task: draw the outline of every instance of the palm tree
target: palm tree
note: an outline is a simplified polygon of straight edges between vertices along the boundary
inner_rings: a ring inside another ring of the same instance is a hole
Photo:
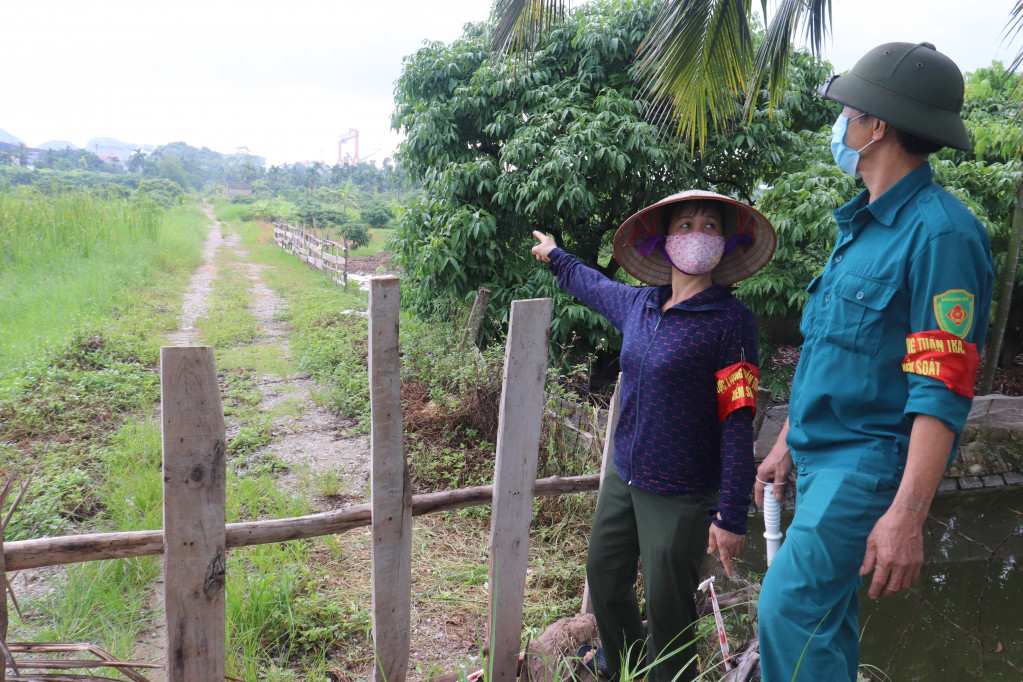
[[[673,122],[676,132],[702,148],[707,138],[709,124],[722,129],[734,118],[735,102],[744,102],[745,115],[750,115],[764,81],[774,107],[785,90],[789,55],[797,31],[803,32],[814,56],[821,56],[823,40],[831,27],[831,0],[779,0],[760,47],[754,50],[751,25],[753,4],[750,0],[666,0],[637,52],[637,79],[650,106],[650,117],[655,123]],[[491,46],[498,53],[539,50],[544,37],[565,14],[566,0],[496,0],[494,11],[499,21]],[[1023,32],[1023,0],[1017,0],[1004,31],[1007,39],[1013,40]],[[1023,47],[1010,67],[1011,71],[1023,65]],[[767,16],[767,0],[761,0],[762,15]],[[1023,76],[1016,91],[1023,97]]]
[[[275,187],[280,184],[283,174],[282,167],[275,165],[271,165],[268,171],[268,176],[271,186]]]
[[[306,175],[310,190],[314,189],[318,184],[321,177],[321,173],[323,166],[323,162],[315,161],[306,168]]]
[[[348,207],[352,206],[358,210],[361,210],[361,208],[354,198],[354,191],[352,187],[352,181],[349,179],[345,185],[330,190],[329,194],[338,199],[337,208],[341,209],[343,213],[347,214]]]
[[[145,157],[142,153],[141,148],[136,148],[128,161],[128,170],[133,173],[143,171],[145,164]]]

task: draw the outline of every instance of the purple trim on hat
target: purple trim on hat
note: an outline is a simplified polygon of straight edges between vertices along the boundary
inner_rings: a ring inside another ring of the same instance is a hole
[[[743,234],[741,233],[734,235],[726,242],[723,253],[727,254],[733,251],[736,247],[741,246],[746,249],[754,245],[755,239],[752,234],[747,233]]]
[[[642,240],[637,243],[635,247],[638,254],[646,256],[650,255],[657,249],[663,250],[666,239],[666,235],[655,235]]]
[[[737,205],[733,205],[736,215],[737,232],[726,242],[724,254],[728,254],[733,251],[736,247],[742,246],[744,252],[754,245],[756,238],[754,230],[755,224],[754,214],[742,212]]]
[[[637,227],[633,229],[629,242],[635,246],[637,240],[641,235],[641,229],[643,235],[649,237],[656,235],[656,227],[653,221],[651,221],[647,214],[641,214],[636,217]]]

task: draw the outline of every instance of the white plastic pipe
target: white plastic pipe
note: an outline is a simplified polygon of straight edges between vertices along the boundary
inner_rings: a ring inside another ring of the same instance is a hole
[[[774,484],[766,484],[764,490],[764,506],[763,510],[765,527],[764,535],[766,542],[766,551],[767,565],[770,566],[775,555],[780,547],[783,535],[780,529],[780,506],[773,493]]]

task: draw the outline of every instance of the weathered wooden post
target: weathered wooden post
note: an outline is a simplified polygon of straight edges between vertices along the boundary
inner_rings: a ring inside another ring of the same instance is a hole
[[[552,299],[517,300],[512,303],[505,362],[497,441],[490,550],[489,589],[490,606],[488,676],[489,682],[500,680],[513,682],[517,676],[518,655],[521,645],[523,598],[528,561],[529,537],[544,401],[544,387],[552,306]]]
[[[0,527],[0,641],[6,646],[8,634],[7,582],[4,555],[3,536],[4,528]],[[6,678],[6,667],[7,665],[6,656],[0,654],[4,660],[0,663],[0,682],[5,682]]]
[[[464,351],[467,346],[474,344],[485,316],[487,306],[491,295],[491,291],[484,287],[480,287],[477,291],[459,345],[459,351]]]
[[[371,401],[371,451],[372,527],[373,531],[372,568],[373,637],[376,660],[374,678],[375,682],[401,682],[405,679],[409,656],[411,600],[411,521],[412,497],[408,469],[403,450],[400,393],[400,367],[398,349],[399,279],[392,276],[370,278],[369,305],[369,374]]]
[[[343,251],[343,278],[344,291],[348,292],[348,267],[349,253],[348,240],[344,237],[342,237]]]
[[[212,347],[163,347],[161,353],[162,434],[164,483],[164,544],[165,598],[168,641],[167,682],[207,682],[224,679],[226,623],[225,600],[225,524],[226,520],[225,475],[225,426]]]

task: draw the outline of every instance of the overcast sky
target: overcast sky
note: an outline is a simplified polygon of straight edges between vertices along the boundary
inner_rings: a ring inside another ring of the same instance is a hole
[[[158,145],[178,140],[228,153],[243,145],[272,164],[305,160],[337,161],[339,135],[352,127],[360,131],[360,156],[379,161],[391,153],[399,138],[389,128],[394,80],[400,75],[402,57],[416,51],[424,40],[453,41],[465,22],[487,19],[492,0],[361,0],[274,0],[99,0],[9,0],[4,3],[0,61],[0,127],[32,146],[51,140],[66,140],[82,147],[92,137],[113,137],[125,142]],[[1003,45],[1001,35],[1014,0],[834,0],[834,32],[825,56],[842,72],[869,48],[886,41],[931,41],[967,71],[1013,57],[1021,43]]]

